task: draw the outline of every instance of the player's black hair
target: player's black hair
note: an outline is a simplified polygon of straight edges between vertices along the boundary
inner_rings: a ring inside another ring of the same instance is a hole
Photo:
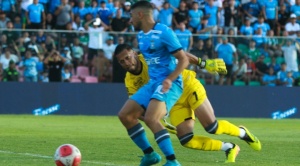
[[[131,6],[131,10],[136,9],[134,8],[139,8],[148,9],[152,10],[153,8],[152,4],[148,1],[144,0],[140,1],[138,1]]]
[[[116,57],[116,55],[120,54],[122,51],[126,49],[127,50],[131,50],[132,48],[130,45],[126,44],[119,44],[115,49],[114,53],[114,57]]]

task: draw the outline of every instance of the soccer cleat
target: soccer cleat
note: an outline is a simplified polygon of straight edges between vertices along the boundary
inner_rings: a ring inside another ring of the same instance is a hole
[[[225,151],[226,157],[227,158],[225,162],[226,163],[231,163],[235,162],[235,158],[236,158],[240,150],[239,146],[235,144],[233,144],[233,148],[231,148]]]
[[[261,149],[261,144],[258,138],[251,133],[246,127],[242,126],[239,127],[243,129],[244,129],[246,133],[246,135],[242,138],[241,139],[245,141],[249,144],[251,148],[257,151],[260,151]]]
[[[162,166],[181,166],[181,164],[176,160],[167,160],[167,162]]]
[[[140,166],[149,166],[159,163],[161,161],[161,157],[158,153],[154,152],[153,152],[149,154],[145,154],[141,161]]]

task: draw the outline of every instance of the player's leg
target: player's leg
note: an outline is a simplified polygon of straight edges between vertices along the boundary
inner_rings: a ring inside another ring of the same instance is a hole
[[[226,162],[235,162],[235,158],[238,152],[239,152],[239,148],[237,145],[230,143],[224,142],[207,137],[199,135],[195,135],[193,132],[195,120],[194,112],[189,108],[185,106],[175,105],[172,109],[170,113],[170,116],[171,124],[176,126],[177,130],[177,136],[182,146],[193,149],[197,150],[210,151],[220,151],[222,150],[226,152],[227,159]]]
[[[150,128],[154,135],[156,141],[158,145],[166,157],[167,161],[168,162],[164,165],[180,165],[177,161],[175,155],[170,136],[168,132],[163,125],[162,125],[160,120],[165,116],[178,99],[180,96],[182,92],[182,88],[178,85],[174,83],[173,84],[172,86],[167,93],[162,93],[161,90],[162,86],[161,85],[157,86],[157,87],[151,98],[152,98],[147,108],[144,118],[144,120],[148,127]]]
[[[211,134],[225,134],[238,137],[245,141],[255,150],[259,150],[261,149],[261,145],[258,139],[244,127],[238,127],[228,121],[224,120],[216,120],[212,106],[208,99],[206,98],[202,104],[198,107],[195,110],[195,114],[198,119],[207,132]]]
[[[143,115],[144,111],[143,107],[144,108],[146,108],[148,104],[150,95],[146,92],[148,91],[141,88],[138,92],[131,97],[124,105],[119,113],[119,118],[120,120],[127,130],[128,134],[134,143],[143,151],[144,155],[144,156],[141,161],[140,165],[143,166],[151,165],[160,162],[161,158],[153,149],[148,140],[146,136],[146,132],[140,122],[139,124],[138,118]]]

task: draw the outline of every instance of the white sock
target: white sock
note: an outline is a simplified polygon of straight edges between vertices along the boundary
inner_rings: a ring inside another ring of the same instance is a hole
[[[233,144],[232,143],[222,142],[222,145],[221,150],[224,151],[229,150],[227,149],[233,148]]]
[[[240,128],[240,133],[239,137],[242,138],[244,138],[246,134],[246,131],[244,129]]]

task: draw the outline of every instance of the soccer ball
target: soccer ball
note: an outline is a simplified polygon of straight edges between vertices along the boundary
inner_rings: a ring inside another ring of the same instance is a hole
[[[71,144],[64,144],[60,146],[56,149],[56,151],[54,157],[56,165],[57,166],[79,166],[81,161],[81,154],[78,148],[75,146]]]

